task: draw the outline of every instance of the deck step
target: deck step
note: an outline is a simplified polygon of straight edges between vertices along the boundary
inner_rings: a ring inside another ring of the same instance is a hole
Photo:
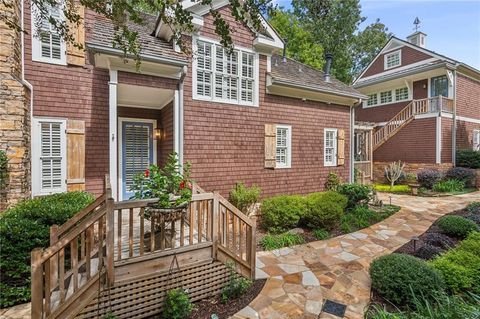
[[[212,261],[207,263],[198,264],[187,267],[174,275],[170,275],[166,272],[149,276],[144,276],[135,280],[130,281],[117,284],[108,291],[102,291],[100,298],[95,298],[82,312],[77,318],[94,318],[101,317],[111,310],[118,318],[145,318],[160,313],[166,292],[172,289],[179,288],[185,289],[188,293],[192,301],[195,301],[219,294],[227,281],[229,274],[228,269],[223,263],[216,261]]]

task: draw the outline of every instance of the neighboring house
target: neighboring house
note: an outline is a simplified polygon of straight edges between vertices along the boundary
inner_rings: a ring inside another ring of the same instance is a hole
[[[304,193],[322,190],[329,171],[337,172],[344,181],[349,181],[353,175],[350,147],[353,125],[353,108],[366,96],[322,72],[278,55],[283,49],[284,44],[275,31],[265,22],[262,33],[255,33],[246,25],[233,21],[227,1],[213,1],[213,6],[231,23],[235,48],[233,55],[228,55],[219,44],[219,37],[214,33],[213,20],[206,7],[192,3],[186,4],[195,15],[196,32],[186,39],[191,42],[194,56],[185,56],[171,43],[167,42],[170,28],[151,16],[146,16],[149,23],[142,27],[136,26],[143,47],[140,71],[136,70],[134,61],[125,62],[121,51],[112,47],[113,24],[89,11],[81,12],[86,23],[77,30],[76,39],[86,43],[86,53],[66,44],[51,30],[47,21],[41,24],[32,23],[30,1],[25,1],[24,12],[25,29],[32,31],[24,37],[24,78],[32,87],[32,196],[81,189],[97,193],[102,192],[104,174],[110,175],[114,195],[117,200],[128,199],[131,195],[129,187],[135,174],[143,172],[151,163],[162,164],[171,152],[178,152],[181,161],[192,163],[192,177],[202,188],[227,194],[237,181],[260,185],[264,196],[285,193]],[[35,37],[37,24],[42,26],[43,38]]]
[[[355,119],[360,128],[367,126],[375,127],[371,138],[367,143],[373,148],[374,176],[383,178],[383,167],[389,162],[401,160],[407,163],[407,170],[412,171],[428,167],[445,168],[455,165],[455,150],[460,149],[480,149],[480,71],[465,64],[426,49],[426,33],[416,32],[405,41],[392,36],[377,56],[355,81],[352,86],[369,97],[355,112]],[[357,154],[362,153],[358,148]]]

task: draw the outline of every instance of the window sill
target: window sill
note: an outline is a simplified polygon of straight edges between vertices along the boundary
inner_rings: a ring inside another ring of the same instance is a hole
[[[258,109],[259,105],[258,103],[247,103],[249,102],[244,103],[238,102],[234,102],[227,100],[220,100],[208,98],[200,96],[193,96],[193,100],[195,101],[212,102],[210,103],[226,104],[240,106],[254,107]]]
[[[56,59],[40,58],[36,57],[32,57],[32,61],[37,62],[49,64],[60,65],[67,66],[66,59],[62,59],[58,60]]]

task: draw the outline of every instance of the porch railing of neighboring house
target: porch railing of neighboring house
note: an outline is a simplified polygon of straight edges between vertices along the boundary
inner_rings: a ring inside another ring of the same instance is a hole
[[[135,278],[168,271],[173,256],[182,264],[211,260],[223,263],[233,261],[236,271],[248,278],[255,279],[255,223],[219,194],[205,192],[198,186],[194,185],[192,198],[184,218],[167,224],[168,230],[161,227],[166,226],[153,218],[149,220],[145,217],[145,209],[152,200],[144,200],[113,202],[110,184],[106,177],[105,192],[91,204],[61,226],[51,226],[51,246],[45,249],[36,249],[32,251],[31,258],[32,318],[70,318],[77,315],[88,306],[96,309],[91,303],[105,286],[114,288],[116,283],[124,285],[132,282],[138,286],[136,293],[142,289],[147,291],[153,287],[141,287]],[[208,278],[202,276],[202,285],[207,287],[197,293],[199,298],[215,288],[213,284],[209,287]],[[128,306],[134,307],[138,302],[116,302],[128,314]],[[150,303],[160,301],[158,295],[151,298]],[[121,298],[127,298],[124,291]]]
[[[436,97],[423,99],[413,100],[404,108],[399,112],[381,128],[373,134],[373,150],[375,150],[398,132],[403,127],[412,121],[416,115],[445,112],[449,113],[453,113],[453,100],[442,96],[438,96]]]

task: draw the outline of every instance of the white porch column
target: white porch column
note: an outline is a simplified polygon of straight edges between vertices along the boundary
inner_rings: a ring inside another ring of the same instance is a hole
[[[181,138],[181,97],[180,98],[181,91],[179,90],[175,90],[174,97],[174,152],[176,152],[177,153],[180,166],[182,169],[183,163],[183,157]]]
[[[117,166],[118,158],[117,124],[117,92],[118,74],[117,70],[110,70],[109,93],[109,171],[110,181],[112,189],[112,195],[115,200],[118,200],[118,170]]]
[[[436,117],[436,163],[439,164],[441,163],[441,157],[442,139],[442,135],[441,137],[442,132],[441,113]]]

